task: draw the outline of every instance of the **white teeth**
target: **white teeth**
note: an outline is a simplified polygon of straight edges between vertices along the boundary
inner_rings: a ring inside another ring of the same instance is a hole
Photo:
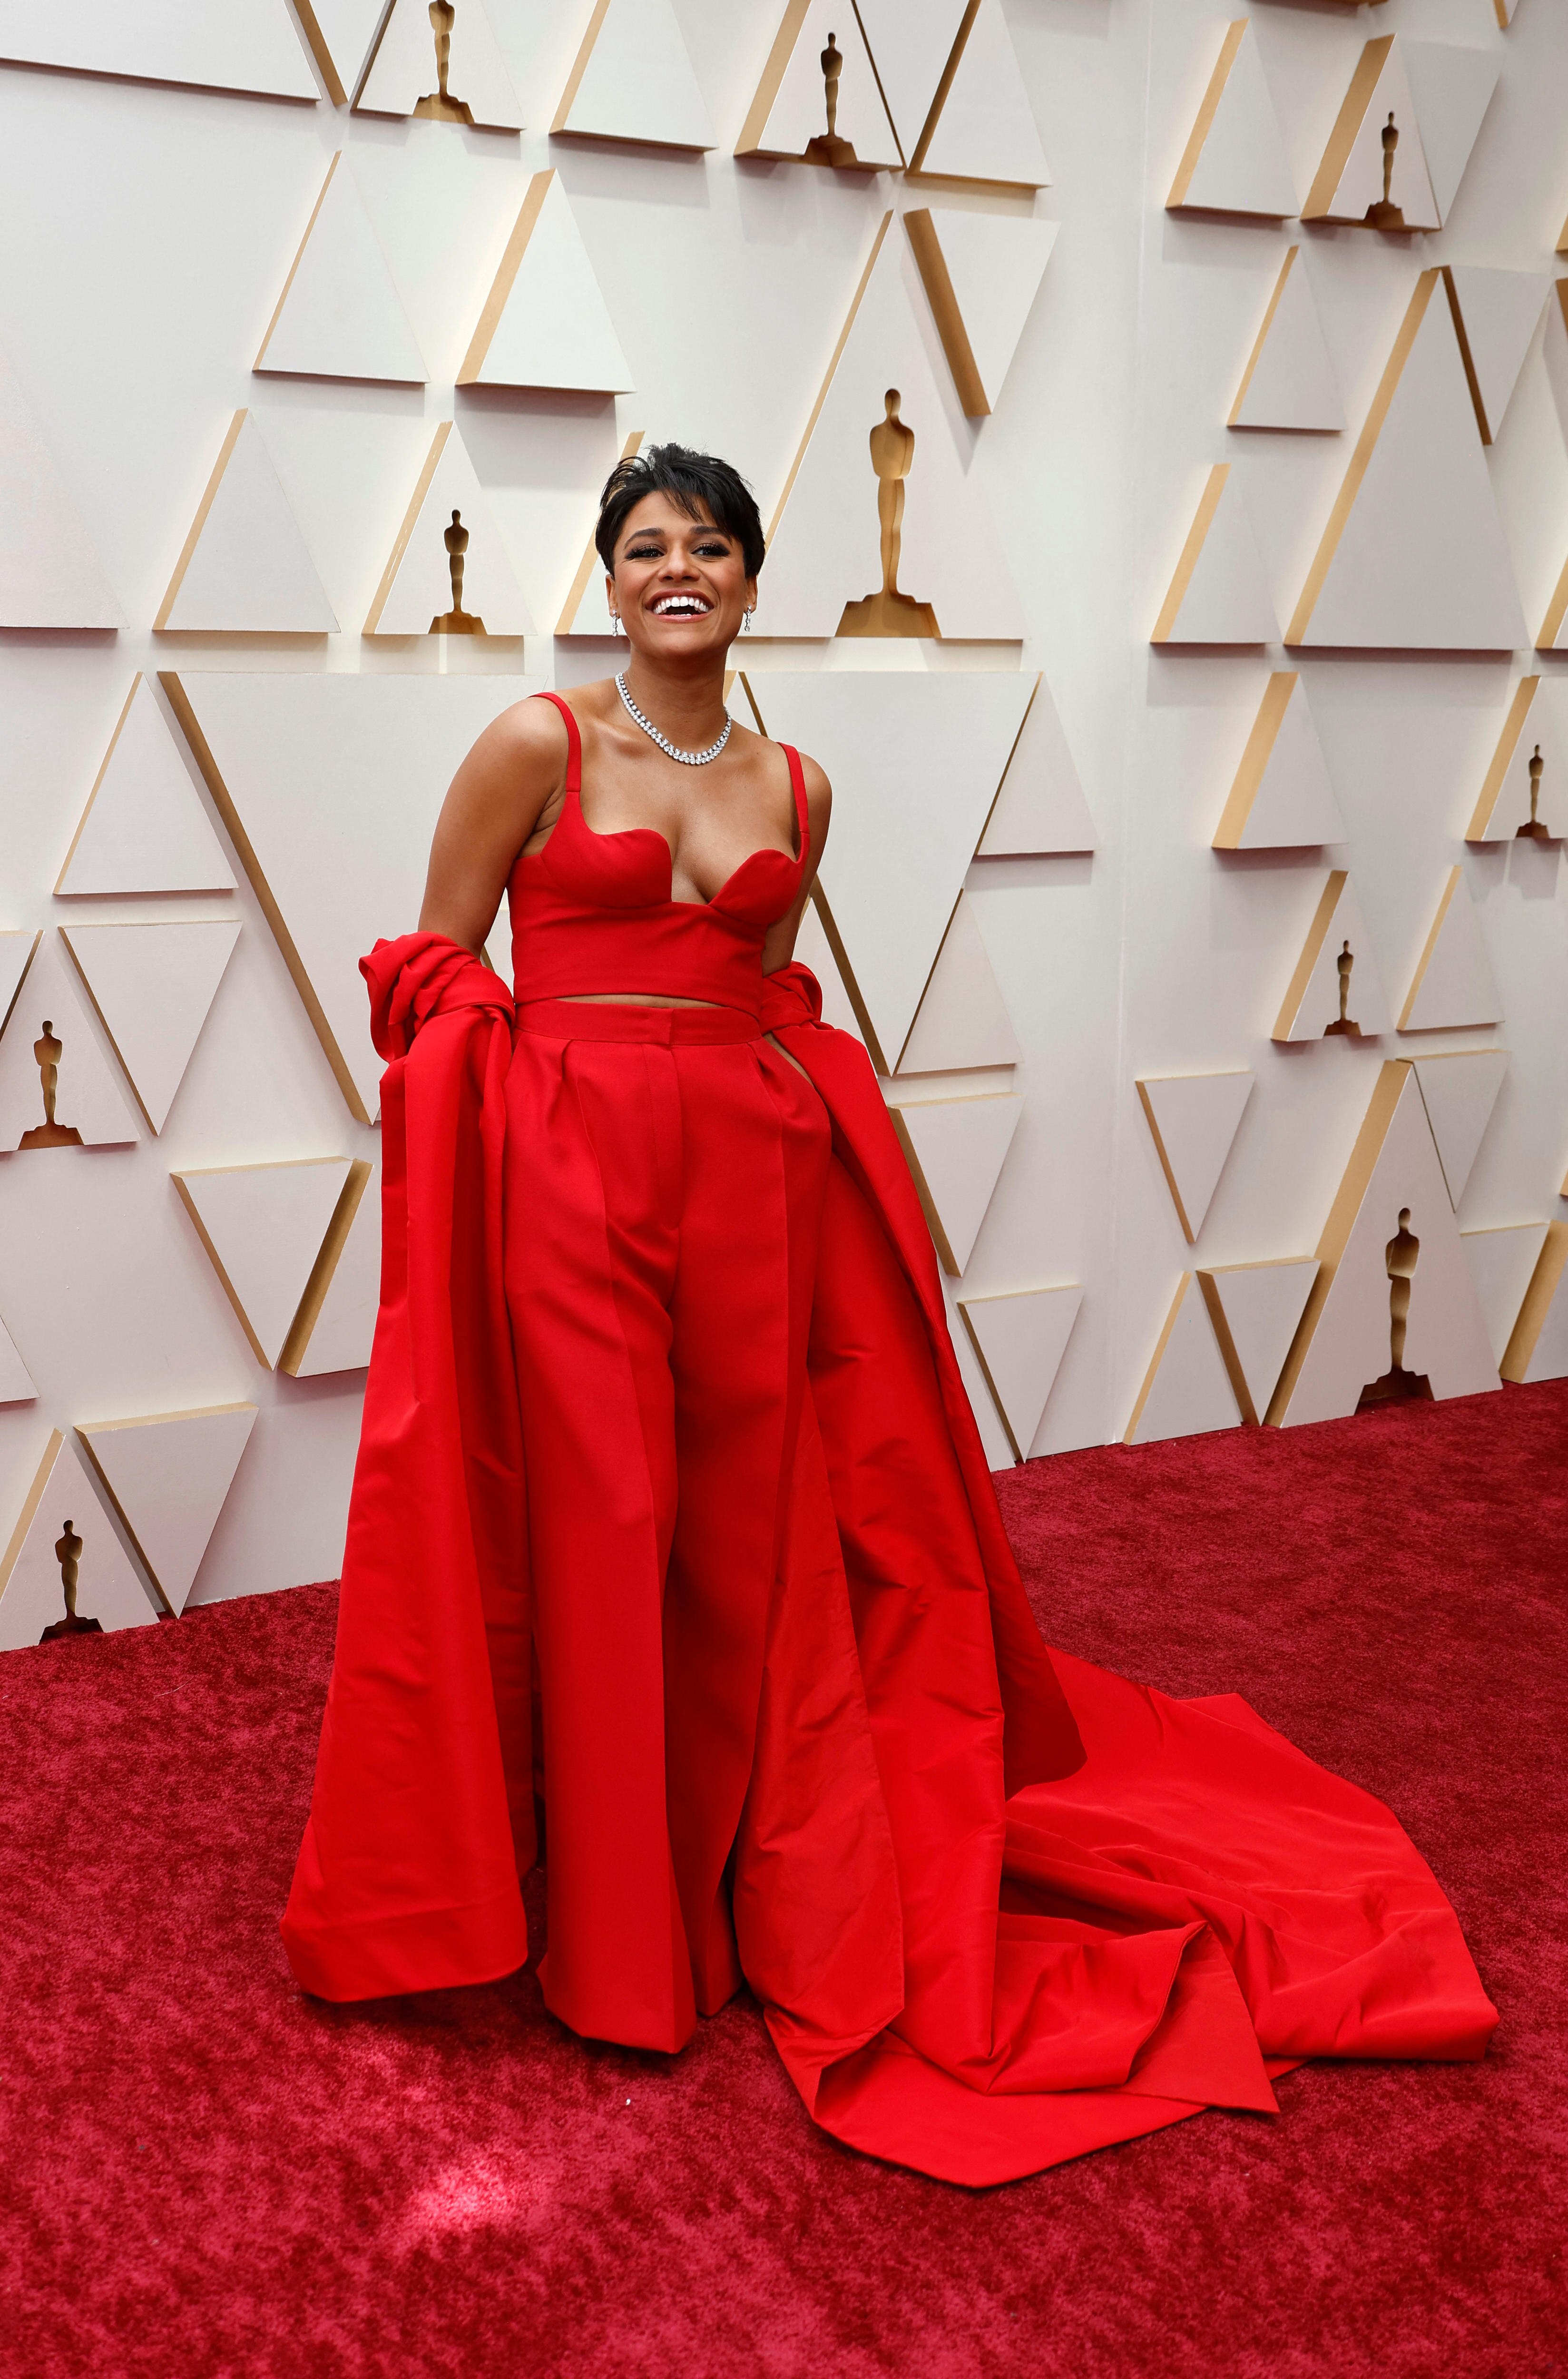
[[[706,615],[710,607],[693,598],[671,598],[661,599],[653,606],[656,617],[684,616],[702,617]]]

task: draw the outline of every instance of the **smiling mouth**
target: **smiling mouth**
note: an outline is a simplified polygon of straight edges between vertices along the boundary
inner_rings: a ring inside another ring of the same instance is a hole
[[[693,595],[676,595],[659,598],[649,608],[655,617],[670,619],[701,618],[707,616],[714,606],[703,598]]]

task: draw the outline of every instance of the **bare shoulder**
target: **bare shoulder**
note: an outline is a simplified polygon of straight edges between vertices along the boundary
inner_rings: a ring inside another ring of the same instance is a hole
[[[461,762],[448,792],[436,835],[437,848],[483,849],[510,862],[532,834],[543,812],[563,785],[570,751],[566,724],[553,703],[526,697],[507,706],[485,728]]]
[[[566,724],[554,703],[528,696],[509,706],[486,726],[471,750],[465,766],[475,766],[488,773],[498,768],[511,775],[521,771],[526,778],[555,780],[564,769],[570,744]]]
[[[802,754],[801,757],[807,808],[814,846],[819,856],[828,830],[832,807],[832,788],[825,770],[813,757]]]
[[[822,767],[812,756],[802,754],[801,759],[808,804],[814,815],[819,807],[825,816],[831,809],[832,791],[830,781]]]
[[[831,809],[831,786],[826,774],[816,761],[803,753],[796,752],[801,764],[807,803],[814,820],[826,819]],[[735,731],[744,741],[749,754],[777,755],[782,757],[785,747],[772,739],[758,735],[736,719]],[[778,761],[774,758],[767,765],[777,768]]]

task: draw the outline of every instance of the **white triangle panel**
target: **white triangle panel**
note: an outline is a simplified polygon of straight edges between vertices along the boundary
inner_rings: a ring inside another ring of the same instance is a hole
[[[1568,1222],[1555,1221],[1550,1224],[1503,1358],[1502,1375],[1512,1383],[1529,1383],[1568,1376]]]
[[[1189,1243],[1197,1241],[1255,1081],[1249,1069],[1205,1075],[1138,1078],[1137,1089],[1184,1234]]]
[[[923,0],[919,8],[911,8],[906,0],[856,0],[856,13],[871,51],[884,97],[905,161],[915,157],[950,56],[969,12],[969,0]]]
[[[1509,1066],[1509,1053],[1501,1049],[1450,1053],[1415,1059],[1417,1081],[1453,1206],[1458,1208]]]
[[[1092,851],[1097,846],[1093,822],[1049,687],[1043,674],[1037,676],[1025,718],[975,854],[977,858]]]
[[[425,363],[346,154],[334,154],[253,368],[257,372],[420,384],[427,379]]]
[[[134,681],[54,888],[56,895],[73,897],[234,890],[235,878],[150,684],[139,672]]]
[[[1422,146],[1440,220],[1446,222],[1500,76],[1500,60],[1496,52],[1400,36],[1399,43],[1419,125]]]
[[[1367,42],[1301,214],[1303,218],[1408,230],[1441,228],[1441,216],[1432,185],[1402,45],[1393,36],[1383,35]],[[1396,210],[1398,221],[1380,211]]]
[[[1465,831],[1465,840],[1474,843],[1514,839],[1523,835],[1537,839],[1561,839],[1568,831],[1568,691],[1558,679],[1531,675],[1517,685],[1477,805]]]
[[[933,175],[1003,183],[1034,188],[1048,186],[1052,178],[1000,0],[978,0],[936,116],[911,163],[914,169]]]
[[[1526,642],[1509,553],[1496,507],[1450,305],[1445,302],[1439,268],[1422,273],[1285,638],[1289,645],[1419,649],[1512,649]]]
[[[368,634],[415,635],[434,633],[433,622],[453,610],[451,555],[445,540],[456,513],[468,534],[462,583],[462,610],[491,636],[520,636],[533,633],[533,622],[497,525],[460,434],[451,421],[437,426],[426,462],[399,529],[363,632]]]
[[[153,627],[164,631],[322,634],[337,631],[338,624],[254,416],[241,407],[233,418]]]
[[[1498,24],[1503,30],[1513,23],[1520,0],[1492,0]]]
[[[1483,441],[1493,442],[1510,402],[1550,285],[1544,274],[1464,265],[1444,267],[1451,301],[1457,316],[1471,375]]]
[[[1136,1444],[1183,1437],[1238,1426],[1243,1417],[1195,1276],[1183,1274],[1123,1438],[1126,1443]]]
[[[473,673],[201,670],[166,673],[162,681],[242,860],[350,1110],[364,1124],[375,1116],[383,1066],[371,1043],[359,958],[379,936],[410,930],[417,921],[432,833],[446,787],[475,740],[500,713],[537,688],[537,679]]]
[[[993,412],[1055,243],[1060,225],[1045,220],[945,209],[906,210],[903,220],[965,413],[974,417]]]
[[[749,673],[746,682],[766,732],[816,757],[834,785],[834,820],[818,882],[856,985],[879,1071],[891,1072],[899,1061],[956,904],[990,803],[1029,699],[1030,680],[1007,672],[816,671]]]
[[[47,6],[31,6],[31,0],[0,0],[0,59],[94,74],[318,102],[319,92],[283,0],[163,0],[127,7],[123,0],[47,0]]]
[[[0,1651],[37,1645],[44,1630],[66,1616],[62,1558],[56,1547],[76,1539],[76,1616],[97,1621],[103,1634],[155,1623],[158,1613],[139,1580],[73,1446],[55,1430],[49,1440],[0,1564]]]
[[[1358,1028],[1358,1033],[1342,1036],[1353,1039],[1389,1033],[1393,1026],[1366,922],[1347,871],[1336,870],[1329,876],[1272,1033],[1273,1040],[1296,1042],[1335,1036],[1333,1030],[1344,1019]]]
[[[1260,556],[1245,507],[1239,478],[1232,465],[1222,464],[1212,468],[1152,637],[1153,643],[1244,645],[1271,642],[1280,631]]]
[[[597,0],[550,131],[699,151],[714,149],[717,139],[670,0]]]
[[[553,169],[533,176],[457,379],[457,383],[616,392],[630,390],[633,380],[564,188]]]
[[[439,109],[440,80],[435,31],[427,0],[392,0],[392,9],[355,106],[360,111],[396,116],[438,115],[446,122],[511,131],[522,129],[523,116],[482,0],[458,0],[451,25],[445,110]]]
[[[1235,850],[1316,847],[1345,840],[1346,831],[1299,673],[1281,670],[1270,678],[1213,840],[1215,849]]]
[[[0,1319],[0,1406],[36,1399],[37,1391],[19,1352],[4,1322]]]
[[[1292,1425],[1353,1414],[1364,1389],[1388,1375],[1394,1336],[1389,1251],[1402,1227],[1417,1239],[1403,1362],[1405,1371],[1428,1378],[1434,1399],[1486,1391],[1499,1385],[1497,1367],[1414,1071],[1409,1064],[1392,1060],[1382,1068],[1318,1253],[1322,1268],[1306,1310],[1310,1327],[1297,1337],[1270,1418]]]
[[[333,105],[342,105],[353,102],[368,62],[371,44],[387,12],[387,0],[294,0],[295,8]]]
[[[1548,1234],[1548,1223],[1538,1222],[1462,1233],[1461,1241],[1472,1274],[1492,1351],[1500,1368]]]
[[[1278,220],[1296,214],[1297,203],[1295,183],[1256,42],[1248,19],[1241,17],[1224,28],[1215,63],[1166,202],[1168,210],[1191,209],[1256,215]]]
[[[899,1064],[899,1073],[947,1071],[1018,1064],[1022,1057],[970,899],[961,892]]]
[[[832,637],[839,633],[847,607],[878,592],[884,584],[878,488],[870,439],[885,424],[887,392],[898,391],[900,420],[915,440],[905,487],[897,590],[934,612],[940,636],[961,639],[1020,639],[1026,624],[982,486],[959,453],[905,283],[905,241],[890,215],[884,218],[825,388],[799,451],[769,535],[767,563],[760,583],[757,631],[775,637]]]
[[[1082,1298],[1082,1288],[1074,1283],[1056,1286],[959,1299],[959,1309],[1017,1460],[1026,1459],[1041,1424]]]
[[[1252,1410],[1250,1418],[1260,1419],[1268,1407],[1319,1267],[1315,1258],[1281,1260],[1204,1270],[1199,1276],[1207,1301],[1217,1301]]]
[[[789,0],[734,153],[822,163],[846,167],[897,169],[902,162],[857,17],[834,0]],[[835,75],[836,101],[833,134],[827,134],[827,80],[821,60],[832,51],[842,62]]]
[[[127,623],[102,564],[6,355],[0,350],[0,628],[119,629]]]
[[[41,939],[18,992],[0,1042],[0,1152],[18,1150],[25,1137],[47,1127],[40,1044],[56,1042],[54,1125],[60,1130],[76,1130],[82,1145],[119,1145],[141,1137],[129,1103],[100,1045],[82,996],[54,942]],[[70,1154],[69,1144],[45,1153]]]
[[[171,1177],[259,1360],[270,1369],[276,1365],[351,1170],[349,1158],[331,1158],[175,1173]]]
[[[78,1427],[78,1432],[143,1562],[174,1612],[182,1612],[258,1415],[254,1405],[239,1404]]]
[[[60,933],[85,982],[96,1009],[154,1132],[162,1131],[241,929],[235,920],[72,925]]]
[[[296,1377],[315,1376],[368,1366],[380,1298],[380,1171],[362,1162],[357,1163],[337,1213],[315,1277],[289,1335],[279,1368]],[[330,1263],[330,1274],[322,1284],[319,1272]]]
[[[1228,419],[1233,429],[1336,433],[1345,427],[1337,384],[1312,296],[1307,266],[1299,245],[1287,250]]]
[[[1494,1023],[1502,1020],[1502,1002],[1486,952],[1477,915],[1461,866],[1452,867],[1443,886],[1436,913],[1397,1023],[1399,1031],[1411,1032]]]
[[[1022,1097],[1007,1093],[950,1100],[911,1102],[889,1109],[921,1195],[940,1261],[950,1274],[961,1275],[970,1259],[1022,1112]]]

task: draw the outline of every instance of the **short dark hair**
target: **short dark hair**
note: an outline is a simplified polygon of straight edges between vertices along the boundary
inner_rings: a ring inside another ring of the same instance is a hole
[[[745,575],[755,578],[765,560],[766,543],[760,515],[748,483],[728,462],[671,443],[653,445],[618,462],[605,484],[595,537],[596,548],[607,571],[613,573],[615,546],[630,513],[650,493],[666,493],[690,518],[700,519],[704,506],[716,525],[741,544]]]

